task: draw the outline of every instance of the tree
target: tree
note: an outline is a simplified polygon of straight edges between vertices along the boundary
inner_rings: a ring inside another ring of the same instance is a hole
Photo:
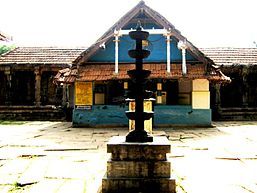
[[[13,49],[15,46],[11,45],[13,46],[1,45],[0,46],[0,55],[1,55]]]

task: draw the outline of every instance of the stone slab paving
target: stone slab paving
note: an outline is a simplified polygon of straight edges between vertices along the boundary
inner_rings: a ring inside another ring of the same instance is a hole
[[[0,125],[0,193],[64,193],[68,192],[79,193],[95,193],[99,192],[102,178],[106,170],[106,164],[110,155],[106,153],[106,142],[113,136],[125,135],[127,132],[127,128],[72,128],[71,123],[65,122],[43,122],[35,121],[17,125]],[[177,180],[177,193],[209,193],[213,192],[226,193],[257,193],[257,122],[215,122],[216,127],[210,128],[174,128],[154,129],[154,135],[168,137],[172,145],[171,152],[168,156],[172,163],[172,172]]]

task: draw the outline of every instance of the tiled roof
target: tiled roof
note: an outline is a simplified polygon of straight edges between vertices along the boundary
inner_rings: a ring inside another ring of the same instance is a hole
[[[72,64],[72,63],[80,54],[82,52],[86,49],[84,48],[76,48],[72,49],[68,48],[46,47],[19,47],[5,54],[0,57],[0,64]]]
[[[216,65],[257,65],[257,48],[203,48],[201,49],[200,49],[205,55],[213,60]]]
[[[127,71],[135,68],[135,64],[120,64],[119,67],[119,71],[118,75],[114,74],[114,65],[98,64],[100,65],[88,65],[81,67],[79,74],[78,80],[84,81],[91,80],[100,80],[121,79],[129,79],[129,76],[127,75]],[[166,64],[144,64],[144,69],[150,70],[152,71],[150,77],[151,79],[160,78],[166,78],[168,79],[182,77],[182,74],[181,65],[173,64],[171,67],[171,73],[167,75],[166,68]],[[206,68],[202,65],[191,67],[193,66],[189,65],[187,67],[188,71],[187,75],[191,77],[194,76],[200,76],[204,75],[205,69]]]
[[[70,84],[75,82],[77,75],[77,68],[73,69],[69,68],[64,68],[66,69],[59,70],[57,74],[54,78],[54,81],[52,81],[56,84],[61,83],[65,83]]]
[[[117,74],[114,73],[114,64],[88,64],[84,66],[80,66],[78,76],[76,78],[77,74],[76,69],[71,69],[73,70],[67,68],[62,71],[63,72],[59,71],[55,78],[55,82],[60,82],[72,83],[76,80],[81,81],[102,81],[116,79],[129,79],[129,76],[127,75],[127,71],[135,68],[135,64],[119,64],[119,73]],[[151,74],[149,78],[152,79],[162,78],[163,79],[174,79],[187,78],[191,79],[200,78],[204,78],[208,79],[212,81],[230,81],[230,78],[221,73],[220,71],[213,68],[208,76],[206,74],[206,70],[204,65],[187,65],[187,73],[184,77],[182,74],[181,65],[175,64],[171,64],[171,73],[168,74],[166,71],[166,64],[144,64],[144,69],[151,70]]]

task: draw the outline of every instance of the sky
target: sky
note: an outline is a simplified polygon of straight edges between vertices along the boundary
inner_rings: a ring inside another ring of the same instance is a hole
[[[17,46],[49,46],[72,47],[88,47],[93,43],[117,21],[132,8],[138,4],[139,0],[0,0],[0,31],[5,33],[13,37],[13,43]],[[254,41],[257,42],[257,0],[145,0],[146,4],[169,20],[181,33],[184,36],[197,47],[255,47]]]

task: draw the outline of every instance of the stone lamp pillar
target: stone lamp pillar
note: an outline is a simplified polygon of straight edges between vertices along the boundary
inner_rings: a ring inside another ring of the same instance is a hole
[[[129,57],[135,58],[136,68],[127,72],[132,81],[132,89],[129,96],[135,99],[135,111],[127,111],[126,113],[127,117],[131,120],[135,120],[135,129],[129,133],[126,137],[126,142],[153,142],[153,137],[148,134],[144,129],[144,121],[151,119],[153,115],[153,111],[144,112],[144,99],[149,99],[152,93],[145,91],[145,87],[147,80],[151,73],[151,71],[143,69],[143,58],[150,56],[150,51],[142,49],[142,41],[147,40],[149,33],[141,30],[141,26],[138,25],[137,30],[129,32],[129,36],[136,41],[136,49],[128,51]],[[129,100],[131,99],[126,99]]]
[[[170,175],[171,170],[170,163],[167,159],[166,154],[170,152],[170,143],[167,137],[154,137],[145,132],[144,121],[150,119],[153,115],[153,111],[144,112],[144,100],[150,97],[151,93],[145,91],[144,88],[147,78],[151,72],[143,69],[143,58],[147,57],[151,52],[142,49],[142,40],[146,40],[148,36],[148,33],[141,30],[141,26],[138,26],[136,31],[129,32],[130,37],[136,41],[136,50],[129,50],[129,55],[136,60],[136,69],[127,72],[132,81],[132,88],[128,94],[132,99],[127,100],[135,100],[135,111],[127,111],[126,114],[130,120],[135,120],[135,129],[129,132],[127,136],[115,136],[111,138],[107,144],[107,152],[112,154],[109,161],[107,161],[107,171],[102,180],[102,193],[175,193],[175,179],[171,178]]]

